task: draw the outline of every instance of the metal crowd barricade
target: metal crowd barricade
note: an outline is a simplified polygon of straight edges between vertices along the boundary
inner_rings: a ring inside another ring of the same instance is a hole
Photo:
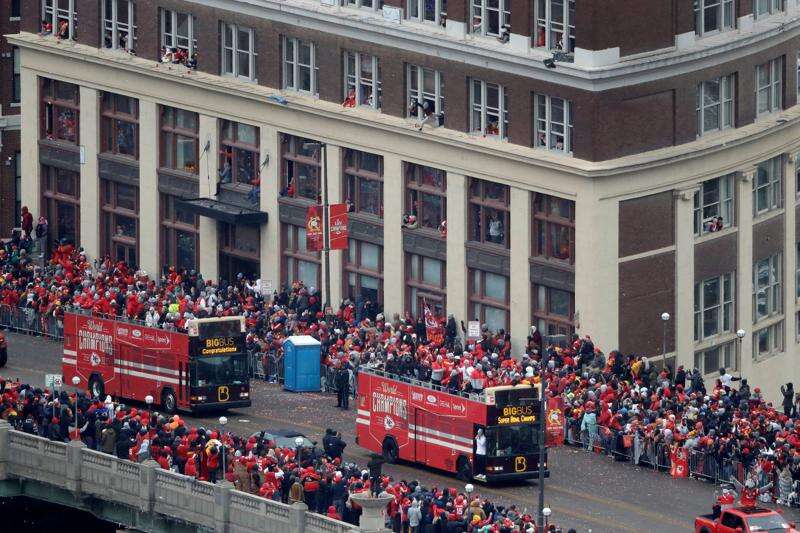
[[[14,307],[4,304],[0,306],[0,327],[14,331],[31,335],[44,336],[59,340],[63,339],[63,322],[51,313],[43,315],[33,308],[27,307]]]

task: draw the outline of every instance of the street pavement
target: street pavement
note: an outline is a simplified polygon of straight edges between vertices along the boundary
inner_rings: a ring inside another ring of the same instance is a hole
[[[545,502],[553,511],[552,520],[566,529],[572,526],[580,532],[650,532],[667,533],[692,531],[694,516],[710,512],[716,487],[706,482],[688,479],[674,480],[666,473],[615,461],[610,458],[570,447],[549,450],[550,479],[545,483]],[[263,429],[294,429],[321,443],[326,427],[340,430],[347,445],[344,459],[365,466],[370,452],[355,444],[355,414],[353,401],[349,412],[337,409],[335,395],[319,393],[293,393],[284,391],[277,385],[255,380],[251,387],[252,407],[227,411],[227,429],[239,434],[248,435]],[[9,364],[0,371],[0,376],[42,386],[45,373],[60,373],[60,343],[36,337],[7,333],[9,341]],[[524,483],[484,486],[476,483],[476,491],[497,504],[506,505],[515,504],[535,515],[539,489],[535,480]],[[409,464],[385,465],[384,470],[397,479],[418,480],[428,486],[462,486],[462,482],[449,474]],[[218,414],[199,417],[185,416],[188,421],[206,427],[219,426]],[[800,514],[792,509],[785,512],[788,520],[800,522]]]

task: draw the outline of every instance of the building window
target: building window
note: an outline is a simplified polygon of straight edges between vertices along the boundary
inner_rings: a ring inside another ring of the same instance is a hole
[[[102,151],[134,158],[138,158],[138,99],[112,93],[104,92],[102,96],[101,105],[102,120],[101,124],[102,136]]]
[[[127,51],[131,51],[135,50],[136,29],[134,15],[134,2],[131,0],[104,0],[103,5],[103,47],[113,49],[119,49]]]
[[[256,186],[260,186],[259,175],[259,127],[227,120],[220,120],[220,183],[238,183]]]
[[[353,105],[361,105],[371,107],[377,110],[381,110],[381,72],[378,57],[367,54],[352,52],[345,52],[345,103],[352,101]]]
[[[777,111],[782,108],[782,92],[783,90],[782,77],[783,58],[781,57],[767,62],[756,67],[756,102],[757,114],[760,115]]]
[[[295,38],[284,37],[283,42],[284,59],[283,82],[284,89],[293,90],[316,95],[318,94],[317,82],[319,71],[316,56],[316,45],[310,41],[306,41]]]
[[[11,0],[11,12],[10,17],[13,19],[17,19],[21,17],[21,0]]]
[[[255,34],[253,30],[233,24],[221,23],[222,45],[221,70],[222,74],[250,81],[257,81],[256,68]]]
[[[561,262],[574,263],[575,243],[575,205],[573,201],[539,193],[533,193],[533,236],[534,240],[533,255],[537,257]]]
[[[757,322],[765,318],[782,313],[782,273],[781,254],[780,253],[756,262],[753,269],[753,321]]]
[[[22,168],[21,159],[21,155],[20,151],[16,151],[14,155],[15,183],[14,193],[15,191],[14,224],[15,226],[20,223],[21,217],[21,200],[22,196],[21,187],[22,177],[21,166]]]
[[[706,350],[695,353],[695,362],[694,367],[700,370],[702,374],[718,374],[720,368],[724,368],[729,371],[738,371],[738,359],[736,355],[736,345],[732,341]]]
[[[756,19],[782,12],[783,10],[783,0],[754,0],[754,14]]]
[[[285,286],[290,286],[297,281],[301,282],[307,287],[320,287],[321,282],[320,267],[320,252],[307,251],[306,232],[305,227],[286,224],[282,224],[282,253],[283,257],[282,274],[282,281]]]
[[[138,220],[139,206],[138,195],[139,191],[138,187],[107,180],[101,180],[101,229],[103,248],[103,254],[112,257],[114,261],[122,261],[133,267],[138,264],[137,244],[138,240]]]
[[[551,50],[557,50],[565,52],[573,52],[575,48],[575,0],[535,0],[535,47],[541,47]]]
[[[77,246],[80,242],[80,173],[49,166],[42,166],[42,213],[49,221],[46,249],[52,251],[57,244],[64,240]]]
[[[44,78],[42,82],[42,136],[49,140],[61,141],[73,144],[78,144],[79,119],[79,87],[73,84]]]
[[[488,327],[490,331],[496,332],[502,329],[507,331],[509,319],[509,277],[477,269],[469,269],[470,294],[469,299],[471,317]]]
[[[510,0],[471,0],[472,19],[471,28],[472,33],[490,36],[500,36],[504,26],[510,26],[510,14],[511,4]]]
[[[444,86],[443,77],[440,72],[436,70],[409,64],[407,68],[407,90],[409,105],[408,113],[410,117],[424,119],[428,114],[432,113],[437,116],[443,116],[444,108]]]
[[[472,104],[472,111],[470,119],[470,133],[495,137],[503,139],[507,137],[508,122],[507,111],[508,104],[503,86],[478,80],[471,80],[470,87],[470,97]]]
[[[352,7],[363,8],[373,10],[377,10],[381,9],[382,5],[382,0],[346,0],[346,5]]]
[[[344,165],[344,194],[346,201],[351,207],[352,211],[383,218],[383,157],[375,154],[350,149],[346,149]]]
[[[734,126],[735,76],[732,74],[698,84],[696,98],[697,130],[698,136],[714,131],[730,128]]]
[[[560,335],[569,338],[574,331],[574,293],[542,285],[533,285],[533,323],[541,335],[552,336]]]
[[[753,181],[753,206],[754,216],[756,216],[782,207],[783,195],[782,191],[783,161],[782,156],[778,156],[769,160],[759,163],[756,168],[756,172]]]
[[[446,172],[435,168],[409,163],[405,163],[406,185],[406,212],[415,217],[415,224],[423,228],[434,230],[439,230],[447,215],[446,200]]]
[[[734,193],[735,174],[731,174],[709,180],[700,184],[698,190],[694,194],[694,220],[693,224],[695,236],[719,231],[725,228],[732,227],[734,220]]]
[[[321,164],[321,151],[315,141],[286,134],[281,134],[282,170],[281,169],[282,181],[281,197],[300,198],[316,203],[321,203],[321,188],[320,184]]]
[[[162,264],[168,267],[174,267],[178,270],[197,270],[199,266],[199,216],[191,210],[179,204],[179,198],[170,195],[162,194],[160,198],[161,212],[162,244],[161,242]]]
[[[796,244],[796,298],[800,300],[800,240]],[[798,330],[798,335],[800,335],[800,330]]]
[[[20,51],[18,47],[12,47],[13,61],[12,88],[12,94],[11,103],[19,103],[21,96],[21,72]]]
[[[424,315],[424,305],[428,304],[435,316],[444,316],[446,307],[446,262],[436,259],[416,254],[406,253],[407,309],[415,316],[419,317]]]
[[[695,33],[700,36],[733,29],[735,28],[735,4],[734,0],[694,0]]]
[[[197,50],[197,43],[194,33],[194,25],[195,21],[192,15],[170,10],[161,9],[161,46],[167,49],[180,51],[186,58],[192,58]]]
[[[733,331],[734,325],[734,277],[730,272],[721,276],[710,278],[695,284],[694,291],[694,341],[700,341],[727,332]]]
[[[443,25],[446,20],[447,0],[408,0],[407,7],[409,20],[415,20],[421,22],[429,22],[439,25]]]
[[[374,304],[383,302],[383,247],[378,245],[350,238],[348,245],[348,251],[345,256],[344,267],[345,273],[343,277],[345,296],[357,304],[368,301]]]
[[[536,132],[535,139],[535,146],[565,153],[571,153],[573,149],[572,137],[573,125],[573,114],[571,102],[565,99],[536,94],[535,99],[536,103],[534,111]]]
[[[219,246],[219,271],[221,279],[230,281],[235,280],[240,273],[243,279],[252,281],[260,278],[260,229],[259,225],[237,224],[237,225],[220,222],[218,226]]]
[[[160,163],[161,167],[193,174],[198,174],[198,132],[199,123],[197,113],[166,106],[161,106],[161,144]]]
[[[469,195],[469,239],[474,242],[495,244],[507,248],[509,247],[510,215],[510,195],[509,186],[474,178],[470,178]]]
[[[781,321],[761,329],[754,332],[753,337],[753,360],[759,360],[774,355],[783,351],[783,321]]]
[[[76,37],[77,19],[77,14],[75,10],[75,0],[41,0],[42,10],[42,33],[55,35],[58,39],[65,39],[74,40]]]

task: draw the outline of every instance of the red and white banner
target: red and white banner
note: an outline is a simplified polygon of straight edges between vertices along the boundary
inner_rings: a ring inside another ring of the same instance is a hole
[[[688,456],[685,448],[681,447],[675,447],[670,454],[671,458],[671,466],[670,473],[673,478],[684,478],[688,477]]]
[[[322,207],[317,205],[313,205],[308,207],[306,219],[306,237],[307,251],[319,251],[323,250],[324,246],[322,219]]]
[[[436,319],[427,303],[424,303],[424,318],[426,329],[426,335],[429,342],[440,344],[443,342],[443,329]]]
[[[563,399],[559,397],[548,398],[546,409],[546,445],[549,447],[557,447],[564,445],[565,435],[565,421],[563,409]]]
[[[347,204],[333,204],[329,206],[329,241],[331,250],[344,249],[348,249],[348,226],[349,218]]]

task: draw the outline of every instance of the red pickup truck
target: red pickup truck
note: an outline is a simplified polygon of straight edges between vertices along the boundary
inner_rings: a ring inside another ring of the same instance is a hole
[[[712,514],[699,516],[695,520],[695,533],[742,533],[761,532],[784,533],[799,533],[794,524],[786,521],[783,516],[774,510],[758,507],[737,507],[724,510],[718,518],[714,519]]]

